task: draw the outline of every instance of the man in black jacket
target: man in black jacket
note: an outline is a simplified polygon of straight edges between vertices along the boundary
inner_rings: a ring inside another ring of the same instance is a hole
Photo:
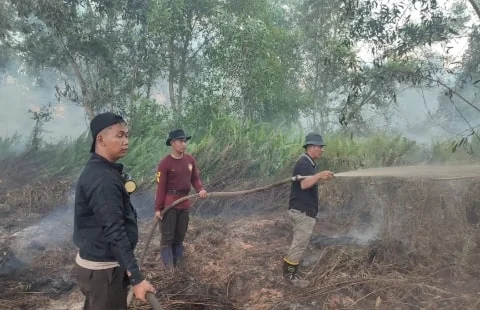
[[[122,117],[108,112],[96,116],[91,122],[90,127],[93,138],[91,150],[92,154],[83,171],[77,183],[75,202],[74,232],[73,236],[74,242],[79,249],[73,274],[77,279],[80,289],[86,298],[84,308],[90,310],[108,310],[127,309],[127,302],[128,284],[133,285],[135,296],[139,299],[145,301],[145,293],[155,291],[152,285],[144,279],[136,260],[134,252],[138,239],[137,215],[130,201],[129,193],[125,190],[125,181],[122,175],[123,165],[115,162],[127,154],[128,146],[128,130]]]

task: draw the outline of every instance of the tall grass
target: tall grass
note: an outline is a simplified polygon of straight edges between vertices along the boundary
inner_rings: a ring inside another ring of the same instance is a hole
[[[467,142],[458,147],[453,146],[459,141],[447,142],[442,142],[436,141],[432,144],[431,151],[431,155],[430,162],[441,163],[445,162],[454,163],[461,163],[470,161],[474,161],[476,162],[480,161],[480,138],[477,136],[472,136]]]
[[[301,145],[302,133],[294,134],[283,131],[270,125],[258,124],[251,122],[241,123],[231,117],[213,121],[204,136],[197,140],[193,140],[190,146],[190,150],[197,158],[199,167],[202,167],[202,172],[207,181],[215,181],[219,182],[233,179],[254,178],[268,178],[283,174],[290,169],[289,165],[299,153],[298,145]]]
[[[198,133],[187,125],[181,127],[193,136],[188,151],[196,157],[204,182],[212,187],[220,187],[241,180],[254,179],[264,182],[290,175],[294,162],[303,151],[302,147],[305,133],[270,124],[260,124],[252,122],[243,122],[231,117],[211,119],[209,127]],[[394,136],[380,133],[371,137],[358,138],[337,134],[325,137],[327,146],[323,157],[319,162],[319,169],[327,169],[337,172],[361,168],[410,164],[478,161],[480,152],[480,142],[473,140],[466,147],[458,148],[453,154],[451,143],[436,142],[429,146],[422,145],[398,135]],[[127,171],[134,176],[139,184],[153,184],[156,167],[161,158],[169,153],[169,147],[164,144],[169,131],[180,126],[173,126],[174,122],[161,112],[149,109],[131,117],[132,126],[129,154],[121,160]],[[59,175],[77,177],[89,157],[91,137],[86,133],[74,140],[64,141],[55,145],[50,145],[35,155],[35,161],[42,163],[49,175]],[[8,150],[12,148],[12,140],[0,140],[0,148]]]
[[[48,162],[49,173],[53,175],[62,175],[75,176],[79,174],[89,157],[89,152],[92,140],[88,133],[84,133],[74,140],[65,140],[55,145],[48,146],[44,151],[40,153],[43,158],[40,160]]]
[[[395,136],[380,133],[374,136],[359,138],[353,138],[342,135],[335,135],[331,137],[327,137],[327,146],[323,157],[325,166],[335,171],[339,171],[352,170],[360,168],[379,167],[398,165],[412,164],[429,161],[427,148],[418,144],[399,135]]]
[[[241,122],[234,118],[227,117],[212,120],[208,128],[198,135],[187,127],[186,132],[192,134],[188,151],[195,156],[202,173],[203,180],[208,184],[220,186],[236,180],[248,179],[269,180],[289,176],[294,163],[303,150],[304,132],[291,130],[270,124],[260,124],[252,122]],[[471,162],[479,159],[480,152],[468,153],[464,147],[452,153],[450,143],[434,143],[430,146],[422,145],[398,135],[379,134],[369,137],[357,138],[338,134],[325,137],[327,145],[324,155],[319,162],[319,169],[329,169],[336,172],[364,168],[424,163],[453,162]],[[132,138],[130,154],[124,159],[125,164],[141,182],[152,182],[155,174],[155,168],[159,160],[170,152],[165,143],[168,128],[164,132]]]

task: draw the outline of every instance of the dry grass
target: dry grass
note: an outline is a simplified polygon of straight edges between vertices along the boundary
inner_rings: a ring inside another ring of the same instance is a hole
[[[331,244],[312,243],[301,270],[312,284],[305,289],[293,288],[285,282],[281,274],[282,258],[290,243],[291,227],[285,212],[288,190],[287,186],[265,193],[233,200],[204,201],[196,206],[203,215],[213,213],[222,216],[213,218],[193,217],[186,241],[187,258],[182,269],[170,275],[163,271],[159,256],[159,237],[155,238],[147,257],[144,271],[158,289],[158,297],[166,309],[426,309],[479,309],[480,305],[478,276],[480,272],[479,253],[480,204],[478,198],[480,180],[463,180],[443,182],[419,179],[361,178],[354,181],[336,181],[320,187],[320,196],[325,207],[324,216],[318,222],[315,233],[319,236],[348,236],[347,242]],[[24,273],[0,282],[0,302],[2,309],[47,309],[55,297],[44,291],[29,291],[28,288],[36,278],[59,274],[68,275],[75,253],[74,246],[50,247],[32,253],[33,262]],[[27,225],[30,217],[21,222],[25,215],[46,212],[64,198],[68,184],[60,180],[46,182],[34,181],[20,186],[12,179],[14,195],[6,198],[6,189],[0,197],[6,215],[2,223],[4,231],[14,230]],[[140,241],[144,241],[152,223],[142,220]],[[2,237],[2,249],[8,249],[10,240]],[[149,309],[146,305],[137,304],[135,309]],[[70,299],[79,300],[78,292],[72,294]],[[252,187],[251,184],[238,184],[238,188]],[[4,228],[16,221],[11,229]],[[214,211],[223,207],[223,213]],[[144,248],[140,242],[138,252]]]
[[[423,180],[387,180],[365,179],[361,182],[333,183],[321,189],[323,197],[330,202],[325,209],[326,215],[317,223],[316,234],[326,236],[353,236],[346,244],[324,245],[316,243],[311,245],[302,270],[312,284],[306,289],[291,288],[281,277],[282,258],[288,247],[291,236],[291,226],[284,212],[273,211],[268,214],[247,216],[233,219],[219,218],[210,219],[194,218],[188,234],[186,266],[173,277],[163,277],[156,243],[147,260],[146,270],[160,289],[158,296],[168,309],[227,309],[236,307],[244,309],[476,309],[480,306],[479,285],[476,276],[479,272],[476,230],[472,208],[477,207],[475,191],[479,183],[459,181],[442,183]],[[365,242],[364,235],[373,229],[377,231],[370,242]],[[193,286],[195,294],[185,294]],[[144,223],[146,232],[150,223]]]
[[[0,203],[13,209],[18,213],[18,216],[30,216],[36,214],[43,214],[49,212],[63,202],[65,202],[65,197],[71,183],[70,181],[58,179],[56,180],[39,180],[29,184],[28,183],[22,186],[4,186],[9,189],[0,192]]]
[[[57,179],[42,180],[39,175],[44,167],[36,166],[35,160],[18,158],[14,160],[5,160],[0,162],[0,210],[2,217],[0,221],[0,247],[2,251],[0,267],[7,263],[7,259],[12,258],[13,250],[17,251],[17,239],[26,237],[21,234],[23,229],[66,201],[68,191],[70,184],[69,180]],[[68,274],[68,270],[71,265],[73,246],[59,246],[49,245],[36,248],[24,249],[24,252],[16,252],[16,255],[21,255],[20,260],[22,267],[13,274],[3,276],[0,280],[0,309],[39,309],[49,304],[50,300],[56,297],[56,293],[47,289],[38,291],[31,290],[31,284],[40,279],[61,273]]]

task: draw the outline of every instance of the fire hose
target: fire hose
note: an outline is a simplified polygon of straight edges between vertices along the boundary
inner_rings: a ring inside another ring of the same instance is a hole
[[[259,192],[267,190],[287,183],[302,180],[309,176],[301,176],[297,175],[297,176],[290,177],[274,183],[264,186],[252,189],[230,192],[214,192],[208,193],[208,198],[231,197]],[[142,254],[139,261],[139,267],[142,268],[143,264],[145,258],[152,238],[156,228],[159,223],[159,219],[155,218],[146,241]],[[181,198],[177,200],[162,210],[161,215],[163,217],[165,213],[172,208],[189,199],[197,198],[200,194],[192,194]],[[146,298],[152,309],[157,310],[162,310],[163,308],[157,299],[154,294],[150,292],[146,294]],[[127,299],[127,305],[130,305],[133,299],[133,288],[130,288]]]

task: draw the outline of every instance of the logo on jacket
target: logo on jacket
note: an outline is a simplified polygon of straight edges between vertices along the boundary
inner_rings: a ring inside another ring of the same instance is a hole
[[[188,164],[188,168],[190,172],[192,171],[193,167],[193,165],[192,164]]]
[[[156,176],[156,181],[158,184],[160,180],[161,172],[160,171],[157,171]]]

